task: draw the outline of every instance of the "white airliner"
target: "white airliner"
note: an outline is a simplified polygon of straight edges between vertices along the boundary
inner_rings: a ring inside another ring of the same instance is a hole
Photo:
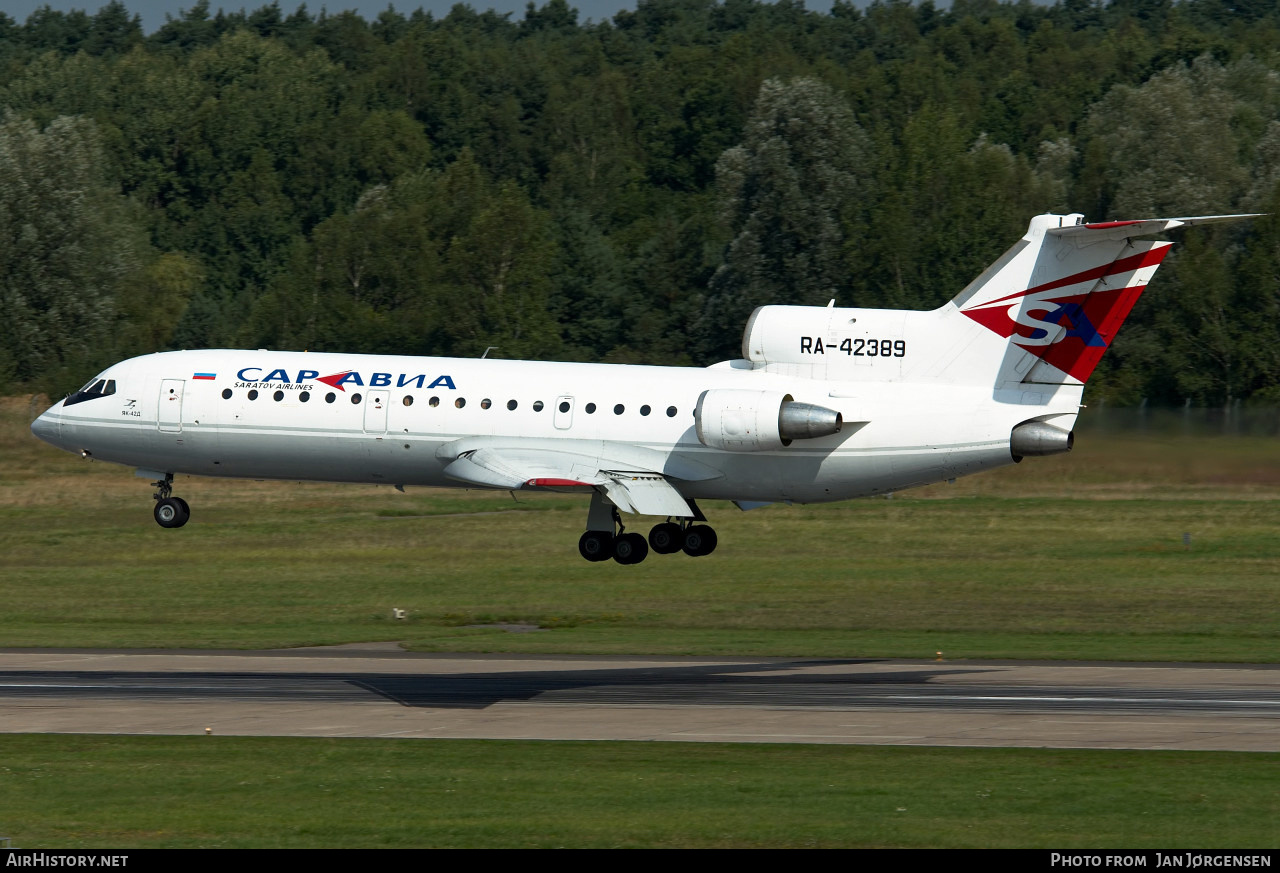
[[[741,359],[695,368],[237,350],[199,350],[153,354],[116,363],[33,422],[35,436],[68,451],[137,468],[138,475],[155,480],[155,519],[162,527],[180,528],[191,516],[187,502],[172,495],[173,474],[536,491],[577,491],[591,496],[580,552],[587,560],[639,563],[652,551],[700,556],[713,552],[718,539],[694,501],[728,499],[744,510],[768,503],[825,502],[886,493],[1070,450],[1084,383],[1172,244],[1134,239],[1179,227],[1249,217],[1224,216],[1095,223],[1075,214],[1035,216],[1024,237],[950,302],[932,312],[778,305],[756,308],[745,327]],[[645,536],[625,530],[618,511],[666,518]]]

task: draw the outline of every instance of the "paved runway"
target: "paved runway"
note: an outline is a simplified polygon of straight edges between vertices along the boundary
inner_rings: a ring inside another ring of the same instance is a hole
[[[0,732],[256,735],[776,742],[1012,747],[1280,750],[1280,665],[1208,665],[870,660],[555,657],[415,654],[381,643],[265,652],[46,650],[0,650]]]

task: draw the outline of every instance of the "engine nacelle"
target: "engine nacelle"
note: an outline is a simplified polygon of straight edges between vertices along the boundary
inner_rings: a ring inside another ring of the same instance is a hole
[[[1019,461],[1024,457],[1046,456],[1071,451],[1074,441],[1074,433],[1042,422],[1033,420],[1016,426],[1011,432],[1010,451],[1015,461]]]
[[[825,307],[777,305],[756,307],[743,330],[742,357],[757,364],[786,362],[811,364],[825,361],[825,357],[815,357],[812,351],[812,337],[829,337],[833,310]],[[801,336],[810,338],[810,348],[808,354],[801,350]],[[846,310],[839,310],[842,316]]]
[[[702,392],[695,410],[696,433],[700,442],[708,447],[737,452],[749,452],[782,449],[797,439],[810,439],[839,433],[843,423],[841,413],[816,405],[796,402],[789,393],[738,389],[712,389]]]

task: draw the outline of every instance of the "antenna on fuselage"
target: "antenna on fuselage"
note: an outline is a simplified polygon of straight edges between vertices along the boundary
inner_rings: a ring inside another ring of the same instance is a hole
[[[498,349],[501,347],[493,346],[489,346],[482,355],[482,359],[487,358],[489,351]]]

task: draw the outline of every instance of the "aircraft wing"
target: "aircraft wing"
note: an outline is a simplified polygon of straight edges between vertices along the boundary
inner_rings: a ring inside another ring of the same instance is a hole
[[[601,490],[620,510],[645,515],[690,517],[695,514],[678,490],[660,473],[654,470],[627,470],[607,469],[610,465],[606,459],[552,449],[515,447],[485,447],[463,453],[446,466],[444,475],[461,482],[485,487],[515,490],[530,488],[557,490],[588,488]]]

